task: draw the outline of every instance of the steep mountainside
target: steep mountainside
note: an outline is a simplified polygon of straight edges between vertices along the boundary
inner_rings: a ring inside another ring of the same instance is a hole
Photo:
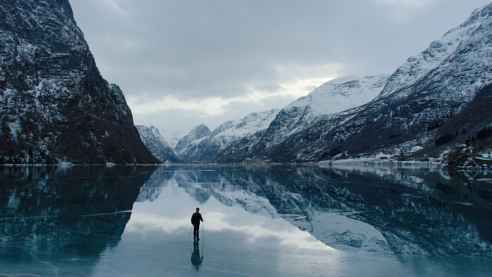
[[[331,114],[339,112],[368,103],[381,93],[382,90],[387,81],[389,76],[385,75],[375,75],[377,76],[355,77],[347,77],[335,79],[324,84],[314,90],[307,96],[299,99],[287,106],[284,110],[289,110],[296,107],[301,108],[309,108],[314,115],[322,115]]]
[[[190,161],[190,156],[194,155],[191,149],[196,149],[195,145],[197,145],[203,140],[207,138],[211,133],[210,129],[202,124],[192,129],[186,136],[185,136],[178,141],[176,145],[175,150],[178,155],[182,160],[186,161]]]
[[[0,163],[56,163],[62,161],[70,161],[76,163],[101,163],[105,162],[128,163],[144,163],[156,161],[143,145],[133,124],[133,119],[122,92],[117,86],[108,84],[101,76],[92,55],[81,31],[77,26],[68,0],[10,0],[0,2]]]
[[[164,163],[167,162],[178,162],[179,160],[171,146],[170,146],[162,136],[157,128],[153,126],[149,127],[145,126],[136,126],[142,141],[147,148],[159,161]]]
[[[380,153],[397,157],[426,158],[429,151],[419,152],[421,156],[416,155],[419,150],[434,145],[440,138],[440,128],[470,105],[479,91],[492,82],[492,3],[485,7],[475,11],[466,22],[445,34],[441,40],[432,42],[428,48],[417,56],[409,58],[389,79],[380,95],[365,105],[326,116],[320,118],[301,131],[289,134],[287,138],[269,149],[259,144],[259,148],[255,146],[252,155],[228,155],[221,160],[246,159],[250,158],[277,161],[315,161],[348,157],[373,156]],[[443,149],[438,153],[434,153],[435,158],[440,156],[456,145],[447,145],[448,149]]]
[[[435,151],[445,151],[450,149],[448,160],[451,169],[455,169],[462,166],[476,166],[481,164],[474,158],[481,154],[492,152],[492,85],[488,85],[479,92],[474,100],[462,111],[458,114],[454,116],[444,125],[438,129],[435,141],[426,147],[422,152],[425,153]],[[459,147],[449,147],[457,144]]]
[[[243,139],[238,141],[221,153],[219,159],[223,161],[235,161],[247,159],[252,159],[269,160],[272,149],[292,135],[296,133],[301,132],[324,117],[355,107],[362,105],[370,101],[380,94],[389,76],[382,75],[377,76],[369,76],[361,78],[342,78],[333,80],[324,84],[316,89],[306,97],[303,97],[292,103],[280,111],[267,129],[263,132],[250,137],[251,139]]]
[[[206,137],[204,137],[191,143],[184,149],[178,152],[181,158],[187,161],[196,161],[207,162],[216,161],[219,154],[232,144],[242,140],[254,141],[255,134],[269,127],[271,123],[275,118],[279,110],[269,110],[269,111],[258,113],[252,113],[237,121],[230,121],[223,124],[218,127]]]

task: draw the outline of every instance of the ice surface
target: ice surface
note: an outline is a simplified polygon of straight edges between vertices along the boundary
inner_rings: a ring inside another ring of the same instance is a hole
[[[308,167],[192,167],[128,168],[116,167],[73,167],[61,172],[43,168],[3,168],[0,172],[2,187],[0,197],[0,276],[269,276],[491,276],[492,244],[490,225],[490,199],[485,198],[487,188],[480,185],[491,177],[479,176],[473,190],[447,188],[446,194],[439,194],[439,188],[458,181],[444,178],[432,171],[406,171],[375,169],[354,171]],[[189,218],[195,207],[200,207],[205,220],[201,228],[201,242],[194,245]]]

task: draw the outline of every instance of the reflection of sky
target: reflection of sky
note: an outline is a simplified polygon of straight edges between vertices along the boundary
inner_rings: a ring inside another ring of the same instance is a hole
[[[81,220],[64,222],[55,233],[47,227],[60,219],[37,217],[23,218],[21,212],[18,217],[1,222],[1,226],[8,236],[0,238],[0,276],[150,276],[302,276],[441,276],[452,277],[463,276],[472,277],[491,276],[489,262],[474,257],[472,261],[440,255],[439,260],[423,256],[395,258],[391,251],[378,251],[373,239],[378,241],[393,239],[377,225],[348,218],[346,213],[327,211],[315,205],[289,215],[276,213],[277,199],[291,192],[280,184],[274,195],[266,194],[268,199],[257,195],[249,188],[258,184],[252,182],[246,189],[241,185],[234,184],[214,171],[208,176],[199,176],[192,170],[188,176],[178,169],[170,174],[159,175],[142,190],[141,202],[135,203],[129,222],[126,213],[96,213]],[[200,206],[205,219],[199,253],[205,258],[198,272],[191,263],[193,248],[190,217],[196,206]],[[5,199],[5,206],[22,208],[27,204],[18,201],[31,201],[22,198],[20,193],[11,193]],[[349,234],[341,239],[365,237],[362,247],[339,247],[351,242],[346,240],[340,240],[339,234]],[[296,225],[303,226],[304,221],[297,221],[305,213],[309,215],[309,233],[300,230]],[[310,194],[295,194],[296,199],[304,204]],[[106,203],[93,203],[96,210],[106,210]],[[62,206],[53,205],[49,211],[55,211]],[[181,178],[166,180],[175,173]],[[120,229],[127,223],[120,241]],[[27,231],[17,230],[19,226],[28,227]],[[34,227],[37,231],[31,234],[29,229]],[[11,234],[14,229],[20,236]],[[51,240],[56,235],[60,241]],[[288,207],[283,206],[283,211],[289,211]],[[147,197],[154,201],[144,201]]]
[[[301,276],[307,272],[306,263],[316,262],[318,266],[328,264],[332,267],[341,254],[313,238],[309,233],[301,231],[281,218],[249,213],[239,206],[226,206],[212,197],[200,206],[205,221],[202,226],[201,245],[205,258],[201,271],[209,276],[252,276],[256,274],[263,276],[276,276],[279,272],[294,276]],[[97,276],[103,276],[106,270],[130,267],[121,274],[143,271],[152,269],[156,275],[165,272],[167,276],[181,276],[193,273],[189,260],[192,248],[192,228],[189,217],[200,203],[173,181],[163,186],[159,198],[154,201],[136,203],[131,217],[120,244],[104,256],[97,268]],[[164,258],[165,262],[155,262],[156,257]],[[121,261],[131,260],[131,267]],[[138,261],[132,260],[134,255],[138,255]]]
[[[221,202],[216,197],[212,196],[202,203],[193,197],[196,191],[207,192],[206,187],[191,180],[184,186],[179,186],[173,178],[162,185],[159,197],[153,201],[135,202],[132,215],[119,244],[115,247],[104,252],[95,268],[93,276],[280,276],[460,276],[459,271],[450,270],[425,258],[402,262],[388,252],[378,253],[337,250],[319,241],[309,233],[301,230],[278,215],[268,201],[248,192],[228,187],[213,187],[218,196],[238,200],[247,198],[248,205],[252,203],[265,206],[248,209],[234,201]],[[362,234],[383,239],[378,230],[368,224],[348,219],[342,215],[319,212],[313,214],[313,222],[321,221],[322,231],[326,233],[341,232],[348,228],[359,230]],[[190,258],[193,250],[190,217],[196,206],[200,207],[205,221],[201,228],[200,254],[205,257],[199,272],[190,264]],[[478,274],[474,275],[468,276],[488,276]]]
[[[205,276],[330,276],[345,273],[354,276],[369,271],[374,273],[398,271],[397,263],[380,263],[380,259],[361,259],[359,267],[347,267],[349,257],[344,253],[329,247],[317,240],[308,233],[300,230],[277,215],[264,212],[265,208],[270,211],[273,207],[259,208],[260,213],[250,213],[239,205],[226,206],[212,196],[204,203],[200,203],[189,194],[185,189],[180,187],[172,179],[162,186],[160,195],[156,200],[136,203],[121,242],[115,249],[107,251],[96,268],[96,276],[112,276],[107,273],[120,276],[142,276],[142,271],[147,276],[194,276],[198,274]],[[190,223],[190,217],[196,206],[200,207],[205,221],[201,228],[201,253],[205,258],[199,273],[190,265],[190,257],[192,250],[192,227]],[[267,199],[252,199],[256,203],[268,204]],[[235,196],[245,192],[237,191],[226,191]]]
[[[242,207],[238,206],[229,207],[222,204],[214,198],[209,199],[206,203],[200,204],[182,189],[170,182],[170,184],[162,188],[161,195],[156,201],[139,203],[135,205],[133,214],[131,219],[127,226],[127,232],[137,232],[144,233],[150,230],[157,230],[168,233],[191,229],[190,221],[190,217],[196,207],[200,206],[205,222],[201,227],[202,231],[213,232],[235,232],[242,233],[252,243],[257,240],[267,238],[277,240],[281,244],[290,247],[333,252],[334,250],[313,238],[306,232],[302,232],[290,224],[279,217],[272,218],[246,212]]]

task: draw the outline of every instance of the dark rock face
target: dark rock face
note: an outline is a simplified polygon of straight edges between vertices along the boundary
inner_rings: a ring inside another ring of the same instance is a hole
[[[448,122],[438,129],[435,139],[431,145],[425,150],[432,151],[432,146],[445,149],[451,147],[451,152],[448,158],[449,167],[453,170],[463,166],[481,166],[474,159],[482,152],[486,152],[492,150],[492,85],[488,85],[479,91],[475,99],[462,111],[451,118]],[[459,147],[452,147],[457,144]]]
[[[143,145],[133,124],[133,119],[122,92],[117,86],[108,84],[101,76],[81,30],[77,26],[68,0],[14,0],[0,2],[0,163],[56,163],[62,161],[68,161],[76,163],[148,163],[157,161]]]
[[[165,140],[162,136],[157,128],[152,126],[151,127],[143,126],[137,126],[138,131],[141,139],[144,144],[148,149],[159,161],[164,163],[167,162],[179,162],[179,159],[172,148]]]

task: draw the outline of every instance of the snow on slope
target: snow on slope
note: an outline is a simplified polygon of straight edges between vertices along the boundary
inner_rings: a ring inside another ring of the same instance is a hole
[[[355,77],[346,77],[333,80],[326,83],[317,88],[307,96],[299,99],[289,105],[286,109],[293,107],[302,107],[309,106],[312,112],[316,115],[331,114],[344,111],[367,103],[375,98],[379,94],[386,83],[388,76],[386,75],[377,75],[359,78]]]
[[[492,11],[492,3],[482,9],[477,9],[468,20],[459,26],[450,30],[439,40],[433,41],[428,48],[416,56],[408,58],[406,62],[392,75],[381,94],[381,96],[387,96],[402,89],[413,85],[437,68],[442,67],[453,60],[451,55],[464,45],[467,41],[474,40],[473,37],[478,35],[483,31],[487,31],[486,22],[490,22],[490,15]],[[480,62],[479,60],[487,56],[475,56],[474,62]]]
[[[347,78],[341,78],[330,81],[315,89],[310,95],[301,98],[295,101],[282,110],[263,136],[261,141],[266,148],[271,147],[280,143],[290,136],[307,128],[323,115],[328,115],[347,110],[367,103],[379,95],[387,80],[388,75],[379,75],[359,78],[355,77]]]
[[[252,135],[259,131],[267,129],[271,123],[275,118],[279,110],[270,110],[264,112],[252,113],[237,121],[230,121],[223,124],[213,131],[210,139],[219,145],[222,150],[232,142],[239,139]]]
[[[149,127],[145,126],[136,126],[141,139],[144,144],[151,153],[162,162],[177,162],[178,159],[172,148],[166,141],[162,136],[157,128],[153,126]]]
[[[170,146],[167,142],[162,136],[160,132],[156,127],[152,126],[149,127],[145,126],[140,125],[136,126],[136,127],[139,132],[139,134],[142,139],[153,138],[154,138],[158,139],[160,143],[167,147],[171,147]]]
[[[202,124],[192,129],[187,135],[180,139],[176,145],[175,150],[179,155],[181,155],[187,152],[189,147],[195,145],[199,144],[202,140],[209,136],[211,132],[209,128]]]
[[[247,138],[258,132],[266,129],[274,119],[278,112],[277,110],[268,110],[270,111],[256,113],[252,113],[236,121],[229,121],[219,126],[212,132],[207,134],[203,133],[195,139],[188,142],[189,138],[185,137],[179,142],[176,149],[178,153],[183,160],[193,162],[202,161],[210,162],[215,161],[218,154],[234,142]]]
[[[180,138],[179,135],[171,134],[165,132],[160,134],[162,135],[162,136],[169,145],[171,148],[175,149]]]

